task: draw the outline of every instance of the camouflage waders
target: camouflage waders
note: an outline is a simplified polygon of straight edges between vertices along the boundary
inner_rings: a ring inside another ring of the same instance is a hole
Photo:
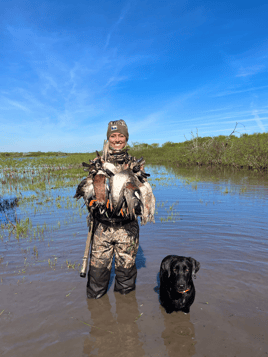
[[[89,269],[88,273],[87,294],[88,298],[93,298],[97,299],[104,295],[107,291],[110,275],[113,257],[115,254],[115,285],[114,290],[119,292],[122,294],[126,294],[135,289],[135,283],[137,272],[135,261],[139,245],[139,226],[136,219],[125,224],[115,224],[109,226],[103,223],[96,221],[96,225],[92,244]]]

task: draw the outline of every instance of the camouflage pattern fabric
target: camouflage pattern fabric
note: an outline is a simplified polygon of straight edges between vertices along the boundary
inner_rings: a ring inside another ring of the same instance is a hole
[[[109,227],[102,223],[98,223],[93,238],[91,253],[90,266],[97,268],[106,268],[111,270],[113,256],[115,253],[115,268],[121,267],[124,268],[130,268],[134,266],[135,260],[139,245],[139,226],[137,221],[135,220],[121,227]]]

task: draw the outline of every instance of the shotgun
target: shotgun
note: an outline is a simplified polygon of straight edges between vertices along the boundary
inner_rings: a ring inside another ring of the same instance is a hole
[[[93,219],[91,219],[90,228],[90,229],[87,236],[86,245],[83,259],[82,266],[80,274],[80,277],[85,278],[86,276],[87,271],[88,259],[90,247],[93,231]]]

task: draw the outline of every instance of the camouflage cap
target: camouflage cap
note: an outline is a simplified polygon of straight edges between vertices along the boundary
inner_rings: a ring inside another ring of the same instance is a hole
[[[128,128],[124,120],[120,119],[121,120],[114,121],[110,121],[108,125],[107,136],[108,141],[110,136],[110,135],[115,132],[123,134],[126,138],[127,140],[127,142],[129,137]]]

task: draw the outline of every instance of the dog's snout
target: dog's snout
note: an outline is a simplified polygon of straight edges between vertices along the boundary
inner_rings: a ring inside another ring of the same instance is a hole
[[[183,284],[178,284],[177,287],[177,291],[185,290],[187,285],[185,283]]]

